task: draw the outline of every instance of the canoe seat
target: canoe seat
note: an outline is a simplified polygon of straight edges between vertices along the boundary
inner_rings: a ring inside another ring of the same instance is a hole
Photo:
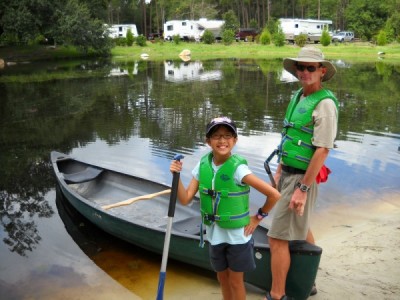
[[[182,221],[173,222],[172,229],[180,232],[192,235],[200,235],[200,231],[201,217],[199,216],[194,216],[196,217],[191,217],[186,219],[180,220]]]
[[[63,177],[66,183],[72,183],[72,184],[85,182],[90,181],[98,177],[103,171],[103,169],[101,169],[89,166],[83,170],[78,172],[69,174],[63,173]]]

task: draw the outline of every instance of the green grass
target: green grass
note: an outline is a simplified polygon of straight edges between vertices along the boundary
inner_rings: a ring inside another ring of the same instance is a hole
[[[168,59],[179,59],[180,52],[185,49],[190,49],[192,60],[203,60],[223,58],[252,58],[256,59],[271,58],[296,57],[300,47],[293,45],[286,45],[282,47],[277,47],[273,45],[262,45],[250,42],[236,42],[227,46],[221,43],[209,45],[198,43],[188,43],[182,42],[178,45],[170,42],[154,43],[148,42],[144,48],[136,45],[129,47],[125,47],[119,46],[112,49],[112,56],[115,61],[121,60],[140,59],[140,55],[144,53],[149,55],[149,60],[158,61]],[[324,47],[319,44],[314,46],[322,49],[327,59],[344,59],[363,62],[374,61],[378,58],[378,52],[385,52],[385,61],[396,63],[400,63],[400,44],[397,43],[385,46],[378,46],[368,43],[357,42],[355,43],[334,44]],[[74,47],[59,47],[53,48],[42,46],[33,46],[31,47],[0,47],[0,58],[8,62],[15,62],[39,60],[54,60],[64,58],[77,58],[81,55]]]
[[[173,43],[148,43],[146,47],[140,47],[136,46],[130,47],[116,47],[112,49],[112,54],[114,59],[139,58],[142,53],[148,54],[150,60],[179,59],[179,55],[182,50],[187,49],[191,50],[191,58],[203,60],[222,58],[253,58],[257,59],[266,58],[273,58],[296,57],[300,47],[292,45],[286,45],[283,47],[277,47],[273,45],[262,45],[254,43],[236,42],[228,46],[221,44],[216,44],[210,45],[190,43],[181,43],[177,45]],[[376,60],[378,56],[378,52],[385,52],[384,59],[400,63],[400,44],[395,44],[384,46],[376,46],[369,43],[361,43],[332,44],[326,47],[319,44],[314,46],[321,48],[327,59],[349,59],[353,61],[372,61]]]

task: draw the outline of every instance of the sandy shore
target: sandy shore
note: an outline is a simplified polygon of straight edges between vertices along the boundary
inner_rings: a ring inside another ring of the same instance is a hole
[[[308,298],[310,300],[357,299],[400,299],[400,195],[392,196],[386,196],[375,203],[361,206],[349,206],[335,207],[321,213],[316,213],[314,217],[313,229],[317,244],[323,248],[323,252],[317,279],[318,294]],[[201,299],[203,295],[209,299],[221,299],[218,293],[218,285],[203,290],[191,299]],[[248,299],[262,299],[263,295],[260,291],[248,288]]]
[[[375,203],[362,206],[351,206],[337,207],[323,213],[316,214],[313,229],[317,244],[323,248],[323,253],[321,259],[320,268],[317,279],[318,295],[309,298],[314,300],[331,299],[400,299],[400,195],[386,196]]]

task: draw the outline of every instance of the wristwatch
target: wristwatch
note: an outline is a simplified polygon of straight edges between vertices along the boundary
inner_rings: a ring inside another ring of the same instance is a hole
[[[269,213],[264,213],[261,208],[259,208],[257,213],[256,216],[259,220],[261,220],[269,215],[267,214]]]
[[[296,184],[297,189],[298,188],[303,192],[308,192],[310,189],[310,187],[306,185],[299,182]]]

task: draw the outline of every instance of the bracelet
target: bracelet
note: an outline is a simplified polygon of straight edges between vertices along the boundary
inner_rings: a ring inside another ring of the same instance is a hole
[[[256,217],[260,220],[261,220],[268,216],[268,213],[264,213],[261,208],[261,206],[258,210],[257,215],[256,213]]]

